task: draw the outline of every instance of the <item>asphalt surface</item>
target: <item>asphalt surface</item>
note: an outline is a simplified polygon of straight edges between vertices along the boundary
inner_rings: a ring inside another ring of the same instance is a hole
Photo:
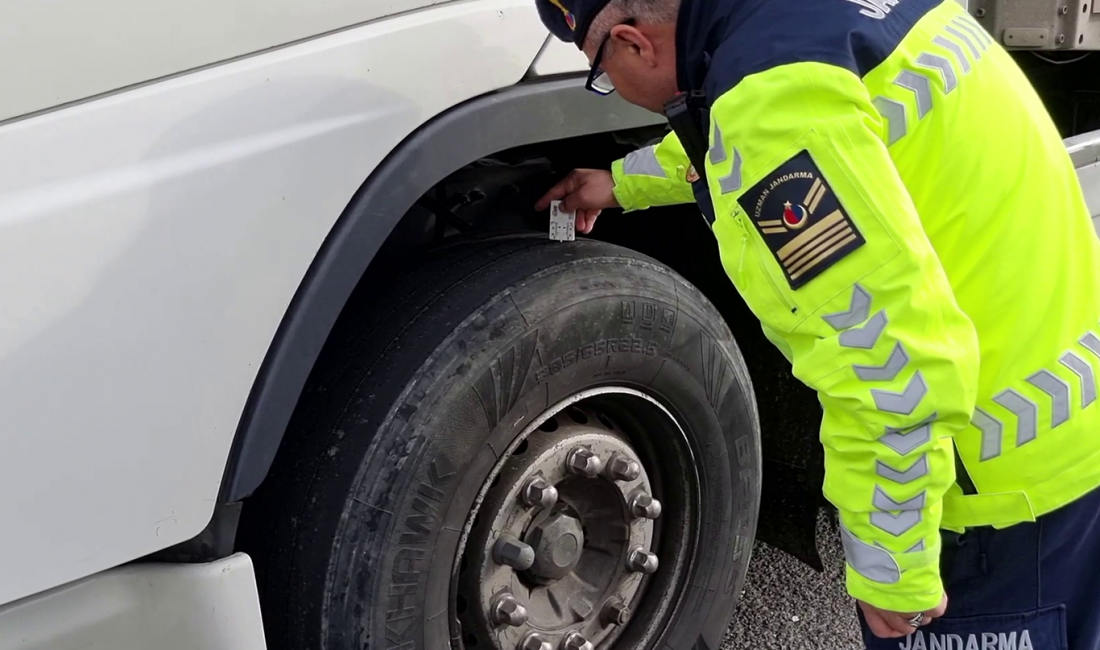
[[[818,546],[825,568],[824,573],[818,573],[787,555],[761,543],[756,544],[737,613],[722,645],[722,650],[863,650],[853,602],[845,593],[843,581],[843,556],[838,533],[823,511],[818,521]]]

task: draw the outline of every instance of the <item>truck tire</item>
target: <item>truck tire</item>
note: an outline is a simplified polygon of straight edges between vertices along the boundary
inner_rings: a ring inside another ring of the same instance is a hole
[[[244,506],[240,547],[255,560],[268,641],[272,649],[589,650],[593,648],[718,648],[735,607],[750,556],[760,494],[759,425],[750,380],[736,344],[716,310],[695,288],[659,263],[606,243],[585,240],[565,245],[529,235],[503,235],[449,245],[398,276],[363,283],[337,325],[317,365],[266,483]]]

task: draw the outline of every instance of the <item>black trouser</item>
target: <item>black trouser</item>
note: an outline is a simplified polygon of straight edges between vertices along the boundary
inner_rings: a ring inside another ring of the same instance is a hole
[[[1100,489],[1071,504],[1034,521],[999,530],[988,527],[971,529],[962,535],[944,532],[941,559],[941,572],[949,602],[946,616],[901,639],[880,639],[873,636],[860,615],[865,645],[872,650],[1100,650]]]

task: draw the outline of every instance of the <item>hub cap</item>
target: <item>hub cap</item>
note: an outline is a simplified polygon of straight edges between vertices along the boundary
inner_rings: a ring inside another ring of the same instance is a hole
[[[465,601],[459,618],[465,635],[478,643],[504,650],[590,650],[613,639],[630,620],[632,603],[637,602],[659,568],[654,541],[658,535],[661,509],[645,466],[624,433],[605,416],[589,408],[572,407],[552,417],[527,438],[490,481],[467,542],[461,586]]]

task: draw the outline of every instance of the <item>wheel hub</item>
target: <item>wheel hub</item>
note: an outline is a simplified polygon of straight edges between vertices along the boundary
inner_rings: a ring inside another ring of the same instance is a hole
[[[609,419],[592,410],[573,407],[552,417],[518,447],[489,485],[469,538],[460,590],[467,604],[460,618],[464,632],[501,650],[590,650],[613,639],[630,619],[632,604],[639,600],[651,575],[659,568],[653,546],[660,507],[644,465],[625,435]]]
[[[584,535],[580,521],[575,517],[559,512],[552,512],[541,521],[533,524],[529,527],[525,540],[534,550],[534,562],[529,574],[536,582],[547,584],[557,580],[571,573],[579,562],[584,544]]]

